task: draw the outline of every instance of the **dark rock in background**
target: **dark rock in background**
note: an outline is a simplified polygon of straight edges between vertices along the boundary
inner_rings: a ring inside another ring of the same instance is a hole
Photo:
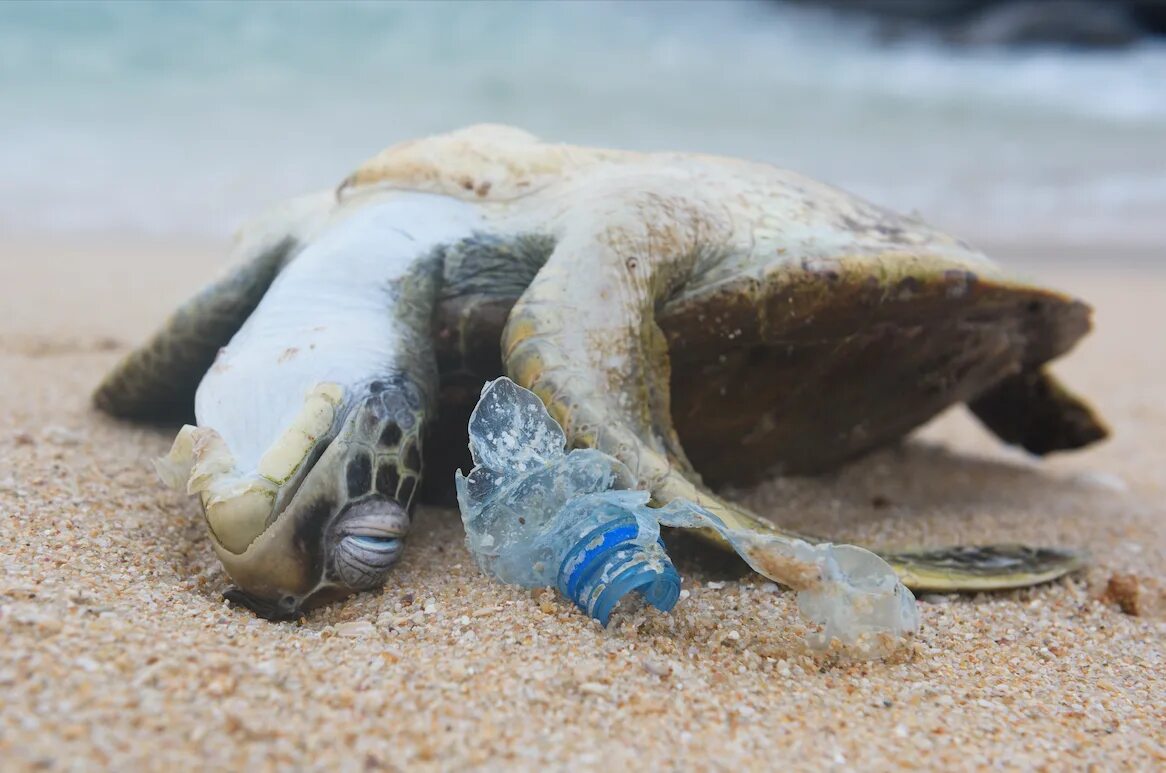
[[[874,19],[883,37],[893,39],[924,31],[934,33],[951,44],[978,46],[1053,45],[1090,48],[1126,46],[1149,36],[1166,36],[1166,0],[791,0],[800,5],[833,9]]]

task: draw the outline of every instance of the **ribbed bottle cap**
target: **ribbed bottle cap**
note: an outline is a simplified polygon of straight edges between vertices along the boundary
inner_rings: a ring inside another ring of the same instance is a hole
[[[639,591],[648,603],[664,612],[670,611],[679,598],[681,579],[664,550],[662,542],[647,547],[637,543],[638,526],[634,518],[628,516],[602,524],[583,537],[566,555],[560,567],[558,578],[558,589],[592,617],[606,625],[612,612],[622,598],[632,591]]]

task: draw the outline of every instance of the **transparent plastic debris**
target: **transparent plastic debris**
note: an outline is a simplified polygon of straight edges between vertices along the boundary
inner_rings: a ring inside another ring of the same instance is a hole
[[[660,526],[716,530],[758,573],[795,588],[800,614],[821,628],[810,644],[825,648],[836,640],[865,654],[881,654],[919,627],[915,599],[887,563],[870,551],[854,546],[815,543],[774,533],[731,528],[713,513],[687,500],[675,500],[662,508],[649,507],[650,493],[630,488],[636,483],[626,465],[595,449],[566,450],[566,436],[535,394],[503,378],[487,384],[469,422],[470,447],[475,465],[468,475],[456,474],[457,495],[471,553],[481,570],[503,582],[529,587],[556,587],[592,617],[606,624],[613,609],[626,594],[639,591],[649,603],[666,613],[676,604],[681,581],[659,538]]]
[[[654,511],[661,525],[678,528],[708,528],[717,531],[754,570],[766,577],[793,585],[799,610],[803,617],[820,627],[820,633],[812,637],[810,643],[819,648],[828,648],[835,639],[846,646],[876,654],[893,649],[895,643],[918,630],[919,616],[915,597],[899,580],[893,569],[879,555],[858,546],[827,543],[814,543],[781,535],[730,528],[712,513],[684,500],[678,500]]]
[[[632,479],[626,467],[613,458],[593,449],[565,450],[565,435],[536,396],[505,378],[487,384],[470,420],[470,444],[475,466],[467,476],[457,473],[456,486],[469,548],[481,570],[506,583],[530,587],[555,586],[591,616],[606,624],[619,600],[635,590],[649,603],[665,612],[672,608],[679,596],[680,578],[659,541],[659,525],[649,509],[647,492],[618,490]]]

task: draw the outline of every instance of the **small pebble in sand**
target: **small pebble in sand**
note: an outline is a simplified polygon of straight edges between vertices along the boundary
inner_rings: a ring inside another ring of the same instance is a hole
[[[578,690],[582,693],[590,695],[606,695],[608,691],[608,688],[602,684],[594,682],[585,682],[579,685]]]
[[[1142,615],[1142,591],[1138,576],[1132,574],[1114,573],[1109,579],[1102,600],[1108,603],[1116,603],[1123,613],[1134,616]]]
[[[374,635],[377,632],[375,627],[369,620],[359,620],[338,624],[336,627],[336,634],[342,637],[351,638],[355,638]]]
[[[556,602],[555,597],[552,592],[548,591],[535,596],[540,611],[546,614],[551,614],[557,611],[558,608]]]
[[[58,425],[52,425],[45,428],[42,433],[45,440],[51,444],[61,446],[75,446],[80,444],[82,440],[81,435],[75,431]]]
[[[1086,471],[1073,476],[1072,480],[1077,483],[1091,488],[1111,491],[1121,493],[1128,491],[1129,487],[1125,480],[1116,474],[1102,471]]]
[[[669,663],[647,657],[643,662],[645,670],[659,677],[666,677],[672,674],[673,668]]]

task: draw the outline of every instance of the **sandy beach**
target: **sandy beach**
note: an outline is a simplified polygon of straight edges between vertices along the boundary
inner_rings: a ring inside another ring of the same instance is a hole
[[[1044,250],[1008,244],[991,251],[1006,262],[1095,304],[1095,332],[1055,369],[1093,401],[1113,428],[1113,439],[1087,451],[1038,462],[998,444],[962,409],[953,410],[906,442],[823,478],[776,481],[736,495],[780,523],[845,540],[886,547],[1020,541],[1089,548],[1095,560],[1087,571],[1048,586],[992,595],[922,597],[922,631],[906,652],[886,662],[836,663],[807,651],[790,594],[702,548],[682,544],[676,559],[687,589],[673,614],[633,611],[603,630],[556,594],[501,587],[478,574],[463,544],[457,511],[427,508],[420,512],[405,557],[384,588],[314,612],[301,622],[270,624],[221,600],[227,581],[204,534],[196,503],[161,487],[148,462],[168,448],[174,430],[120,424],[90,410],[89,393],[107,369],[225,260],[217,244],[132,238],[64,241],[28,236],[4,244],[0,269],[0,769],[270,769],[351,770],[451,768],[650,769],[1160,769],[1166,766],[1166,609],[1166,269],[1154,251],[1075,248],[1067,261]]]

